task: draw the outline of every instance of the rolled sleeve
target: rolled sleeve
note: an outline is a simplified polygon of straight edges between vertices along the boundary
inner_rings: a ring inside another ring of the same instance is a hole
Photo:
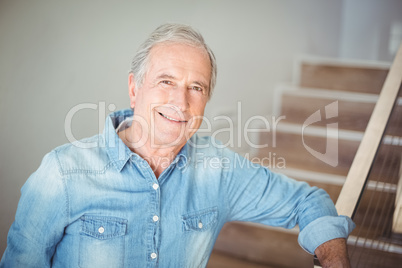
[[[338,238],[344,238],[346,239],[351,232],[355,227],[355,225],[352,220],[348,217],[344,216],[323,216],[309,223],[299,234],[298,241],[301,247],[309,253],[313,255],[317,247],[326,242],[333,239]]]

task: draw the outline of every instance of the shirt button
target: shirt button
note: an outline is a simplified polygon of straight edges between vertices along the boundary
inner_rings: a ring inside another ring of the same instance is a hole
[[[156,253],[151,253],[151,255],[150,255],[152,259],[154,259],[158,256],[157,255]]]
[[[100,234],[104,233],[105,229],[103,227],[99,227],[98,231]]]
[[[201,229],[203,228],[203,226],[202,222],[199,222],[198,224],[198,228]]]
[[[156,222],[160,219],[159,218],[156,214],[155,216],[152,217],[154,218],[152,218],[154,222]]]
[[[152,185],[152,186],[154,190],[157,190],[159,187],[159,185],[155,183]]]

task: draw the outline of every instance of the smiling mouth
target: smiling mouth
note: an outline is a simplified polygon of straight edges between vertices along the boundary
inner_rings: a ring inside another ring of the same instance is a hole
[[[164,113],[158,112],[161,116],[169,120],[176,122],[182,123],[186,123],[188,121],[183,120],[179,120],[175,119],[163,114]]]

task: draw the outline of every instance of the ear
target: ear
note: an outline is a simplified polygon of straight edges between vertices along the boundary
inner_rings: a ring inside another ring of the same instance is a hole
[[[135,103],[136,97],[137,89],[134,76],[133,73],[129,73],[128,80],[129,97],[130,99],[130,107],[133,109],[135,107]]]

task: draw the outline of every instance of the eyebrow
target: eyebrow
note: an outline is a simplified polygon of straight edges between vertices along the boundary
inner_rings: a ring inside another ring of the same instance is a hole
[[[155,78],[155,80],[164,79],[178,79],[173,75],[165,73],[163,73],[159,75]],[[200,81],[193,81],[192,83],[196,84],[204,88],[208,91],[209,90],[209,86],[206,84]]]
[[[155,80],[164,79],[166,78],[171,79],[176,79],[176,77],[172,75],[164,73],[162,74],[157,76]]]
[[[194,83],[204,88],[204,89],[208,91],[209,89],[209,87],[204,83],[199,81],[195,81],[192,83]]]

